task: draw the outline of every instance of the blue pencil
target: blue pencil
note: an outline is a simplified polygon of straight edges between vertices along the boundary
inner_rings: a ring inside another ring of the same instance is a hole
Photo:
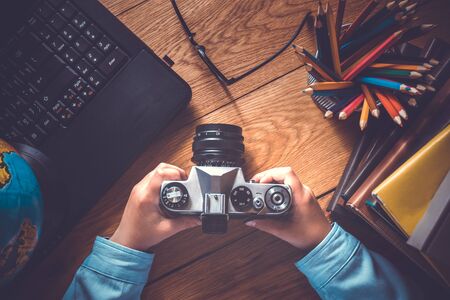
[[[370,85],[381,87],[394,90],[399,91],[403,93],[407,93],[413,95],[418,95],[421,93],[415,88],[402,83],[382,78],[365,76],[361,76],[356,78],[357,81],[363,83]]]
[[[355,99],[356,97],[360,95],[360,92],[356,91],[354,91],[350,94],[349,94],[345,97],[340,97],[340,101],[338,102],[337,102],[325,112],[324,117],[328,119],[334,117],[332,116],[343,108],[349,103]]]

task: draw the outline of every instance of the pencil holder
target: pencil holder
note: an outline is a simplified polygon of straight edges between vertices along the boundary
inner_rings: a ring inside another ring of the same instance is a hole
[[[371,1],[352,23],[341,26],[345,7],[345,1],[340,1],[336,15],[328,2],[324,10],[320,2],[314,26],[316,38],[317,52],[314,56],[303,47],[292,45],[303,61],[308,72],[307,82],[308,86],[302,91],[311,96],[316,105],[323,111],[326,118],[337,117],[341,120],[346,120],[356,111],[361,111],[359,123],[362,131],[367,127],[370,115],[377,119],[384,110],[399,127],[409,118],[405,106],[417,106],[417,98],[429,91],[434,92],[434,87],[424,80],[426,76],[431,81],[435,79],[430,73],[440,62],[432,58],[421,57],[421,49],[411,45],[408,41],[422,35],[437,26],[433,24],[409,25],[408,22],[414,22],[418,19],[414,15],[419,3],[410,3],[406,0],[401,2],[391,1],[372,15],[373,9],[378,5],[378,1]]]

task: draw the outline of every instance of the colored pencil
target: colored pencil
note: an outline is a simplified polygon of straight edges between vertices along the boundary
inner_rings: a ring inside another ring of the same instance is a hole
[[[331,89],[333,90],[313,90],[315,89],[308,87],[301,91],[305,94],[317,96],[329,97],[338,96],[336,97],[343,96],[344,96],[350,93],[357,91],[357,89],[353,88]]]
[[[328,36],[327,23],[325,15],[321,4],[318,7],[318,12],[316,17],[315,28],[316,37],[317,51],[317,59],[321,62],[328,67],[332,67],[332,61],[330,49],[330,45]]]
[[[344,74],[343,79],[346,81],[352,80],[355,77],[365,68],[373,63],[382,53],[396,42],[400,38],[403,31],[399,30],[394,33],[387,39],[366,55],[360,60],[348,68]]]
[[[357,81],[363,83],[371,85],[385,88],[394,90],[413,95],[417,95],[421,93],[414,87],[409,86],[405,84],[398,82],[382,78],[365,76],[357,77]]]
[[[402,123],[401,118],[398,113],[398,112],[393,106],[387,97],[380,91],[376,89],[374,89],[374,92],[376,96],[380,101],[387,112],[392,119],[395,123],[402,127],[403,126]]]
[[[409,28],[402,37],[399,41],[400,42],[406,42],[419,37],[425,34],[426,34],[438,26],[435,24],[421,24],[423,25],[419,25]]]
[[[349,103],[340,111],[339,116],[338,115],[339,120],[344,120],[348,118],[362,103],[364,100],[364,94],[361,94],[355,98]]]
[[[361,130],[365,130],[366,126],[367,127],[369,115],[369,105],[366,99],[365,100],[364,98],[363,105],[361,112],[360,119],[359,123]]]
[[[403,15],[402,11],[398,13],[389,17],[384,20],[379,24],[373,28],[365,32],[364,35],[360,35],[343,44],[341,42],[340,53],[343,57],[347,57],[358,49],[363,45],[375,37],[393,27],[399,24]]]
[[[376,103],[375,99],[374,99],[372,94],[369,89],[365,84],[361,84],[361,89],[363,92],[365,96],[365,98],[369,106],[372,116],[376,117],[374,118],[379,118],[380,114],[380,112]]]
[[[325,8],[325,12],[327,20],[328,36],[329,36],[331,52],[333,65],[333,68],[336,74],[340,77],[342,76],[341,68],[339,52],[338,40],[337,40],[334,16],[333,11],[331,5],[330,6],[328,1]]]
[[[354,82],[350,81],[343,81],[339,82],[316,82],[309,85],[309,89],[310,88],[317,91],[318,90],[333,90],[349,88],[354,86]]]
[[[304,58],[305,62],[311,64],[314,68],[325,80],[332,81],[340,81],[340,77],[337,74],[315,58],[314,56],[305,49],[294,44],[292,46],[296,52],[297,53]]]
[[[347,55],[343,55],[346,53],[341,53],[342,69],[344,70],[348,69],[350,66],[359,60],[365,55],[375,48],[377,46],[388,38],[396,31],[397,31],[397,28],[391,28],[374,38],[363,45],[352,53],[347,53]]]
[[[345,9],[346,4],[346,0],[339,0],[338,2],[338,6],[336,14],[336,22],[335,27],[336,35],[339,43],[339,39],[341,31],[342,25]]]
[[[430,69],[423,65],[409,64],[405,64],[385,63],[374,63],[369,66],[369,68],[384,69],[385,69],[406,70],[420,72],[428,71]]]
[[[439,60],[433,58],[429,59],[421,57],[408,56],[404,55],[404,56],[392,54],[391,53],[387,53],[380,56],[380,58],[376,61],[380,63],[397,64],[405,64],[410,65],[428,63],[434,66],[438,65],[440,64]]]
[[[352,23],[348,29],[342,34],[340,38],[340,42],[343,43],[347,41],[352,35],[358,27],[370,14],[381,1],[382,0],[371,0],[356,18]]]
[[[367,31],[374,27],[386,18],[392,14],[398,12],[397,8],[398,8],[396,1],[391,1],[386,4],[383,8],[366,20],[361,24],[358,27],[352,35],[352,37],[355,37],[365,33]]]
[[[414,71],[403,70],[387,69],[370,69],[370,68],[363,71],[364,75],[371,76],[380,76],[390,78],[395,78],[406,79],[408,78],[413,79],[417,79],[422,77],[422,74],[418,72]]]
[[[385,94],[391,103],[394,108],[403,119],[406,120],[408,119],[408,115],[406,111],[401,104],[396,96],[391,93],[385,93]]]

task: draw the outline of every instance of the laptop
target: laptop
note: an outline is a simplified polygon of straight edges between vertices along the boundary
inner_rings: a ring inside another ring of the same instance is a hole
[[[0,13],[0,137],[17,145],[31,156],[35,154],[50,162],[56,170],[57,184],[61,191],[57,200],[65,208],[64,215],[59,217],[71,226],[99,199],[146,147],[188,103],[191,97],[190,87],[112,14],[96,0],[15,0],[2,2]]]

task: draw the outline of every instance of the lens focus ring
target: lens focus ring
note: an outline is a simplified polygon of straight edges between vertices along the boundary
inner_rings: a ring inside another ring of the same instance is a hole
[[[245,148],[243,142],[242,129],[238,126],[227,124],[205,124],[197,126],[192,146],[193,154],[192,161],[200,166],[222,166],[237,167],[242,165],[244,161],[243,157]]]

